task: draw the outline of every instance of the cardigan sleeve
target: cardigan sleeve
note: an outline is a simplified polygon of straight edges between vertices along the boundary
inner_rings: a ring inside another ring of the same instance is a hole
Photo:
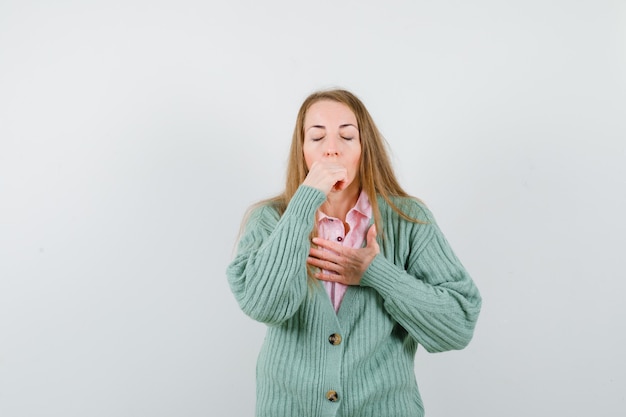
[[[375,289],[383,298],[386,311],[419,343],[429,352],[439,352],[464,348],[471,340],[481,307],[481,297],[477,288],[469,275],[453,252],[428,209],[416,203],[418,208],[416,217],[426,223],[412,223],[401,220],[395,224],[401,224],[406,233],[395,235],[398,241],[394,242],[393,254],[380,253],[372,262],[362,277],[361,285]],[[401,258],[403,265],[398,265]]]
[[[227,268],[226,274],[231,290],[244,313],[256,320],[272,325],[279,324],[293,316],[300,306],[307,293],[307,280],[306,261],[310,246],[309,236],[314,225],[316,209],[325,201],[324,193],[312,187],[301,186],[294,195],[282,216],[272,207],[268,205],[253,210],[246,222],[243,233],[238,243],[235,256]]]

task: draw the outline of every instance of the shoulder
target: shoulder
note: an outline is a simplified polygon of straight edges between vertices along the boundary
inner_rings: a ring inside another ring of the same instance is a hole
[[[435,222],[433,214],[425,203],[416,197],[408,196],[390,196],[389,199],[392,204],[405,215],[422,223],[431,224]],[[399,213],[382,197],[378,195],[378,201],[381,212],[381,215],[385,216],[401,217]]]

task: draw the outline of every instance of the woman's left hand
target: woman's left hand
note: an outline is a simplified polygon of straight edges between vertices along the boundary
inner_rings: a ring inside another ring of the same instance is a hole
[[[332,282],[337,282],[346,285],[359,285],[363,274],[367,269],[372,261],[380,251],[379,245],[376,240],[376,229],[374,224],[369,229],[366,238],[367,242],[365,247],[356,249],[342,246],[338,243],[315,237],[312,242],[319,248],[311,248],[307,263],[321,270],[314,275],[317,279]]]

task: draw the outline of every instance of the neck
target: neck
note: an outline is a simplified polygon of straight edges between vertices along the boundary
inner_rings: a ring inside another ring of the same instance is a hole
[[[360,194],[360,188],[358,187],[348,187],[347,189],[337,192],[331,192],[328,196],[326,202],[321,207],[321,209],[326,215],[340,219],[345,221],[347,213],[353,208],[357,201]]]

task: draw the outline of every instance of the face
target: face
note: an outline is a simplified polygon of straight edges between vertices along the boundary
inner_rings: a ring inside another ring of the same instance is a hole
[[[310,106],[305,115],[304,122],[304,136],[303,149],[305,161],[309,170],[313,163],[324,158],[328,158],[344,166],[348,172],[348,187],[352,185],[358,188],[358,176],[361,153],[361,145],[359,131],[356,117],[349,107],[342,103],[327,100],[317,102]]]

